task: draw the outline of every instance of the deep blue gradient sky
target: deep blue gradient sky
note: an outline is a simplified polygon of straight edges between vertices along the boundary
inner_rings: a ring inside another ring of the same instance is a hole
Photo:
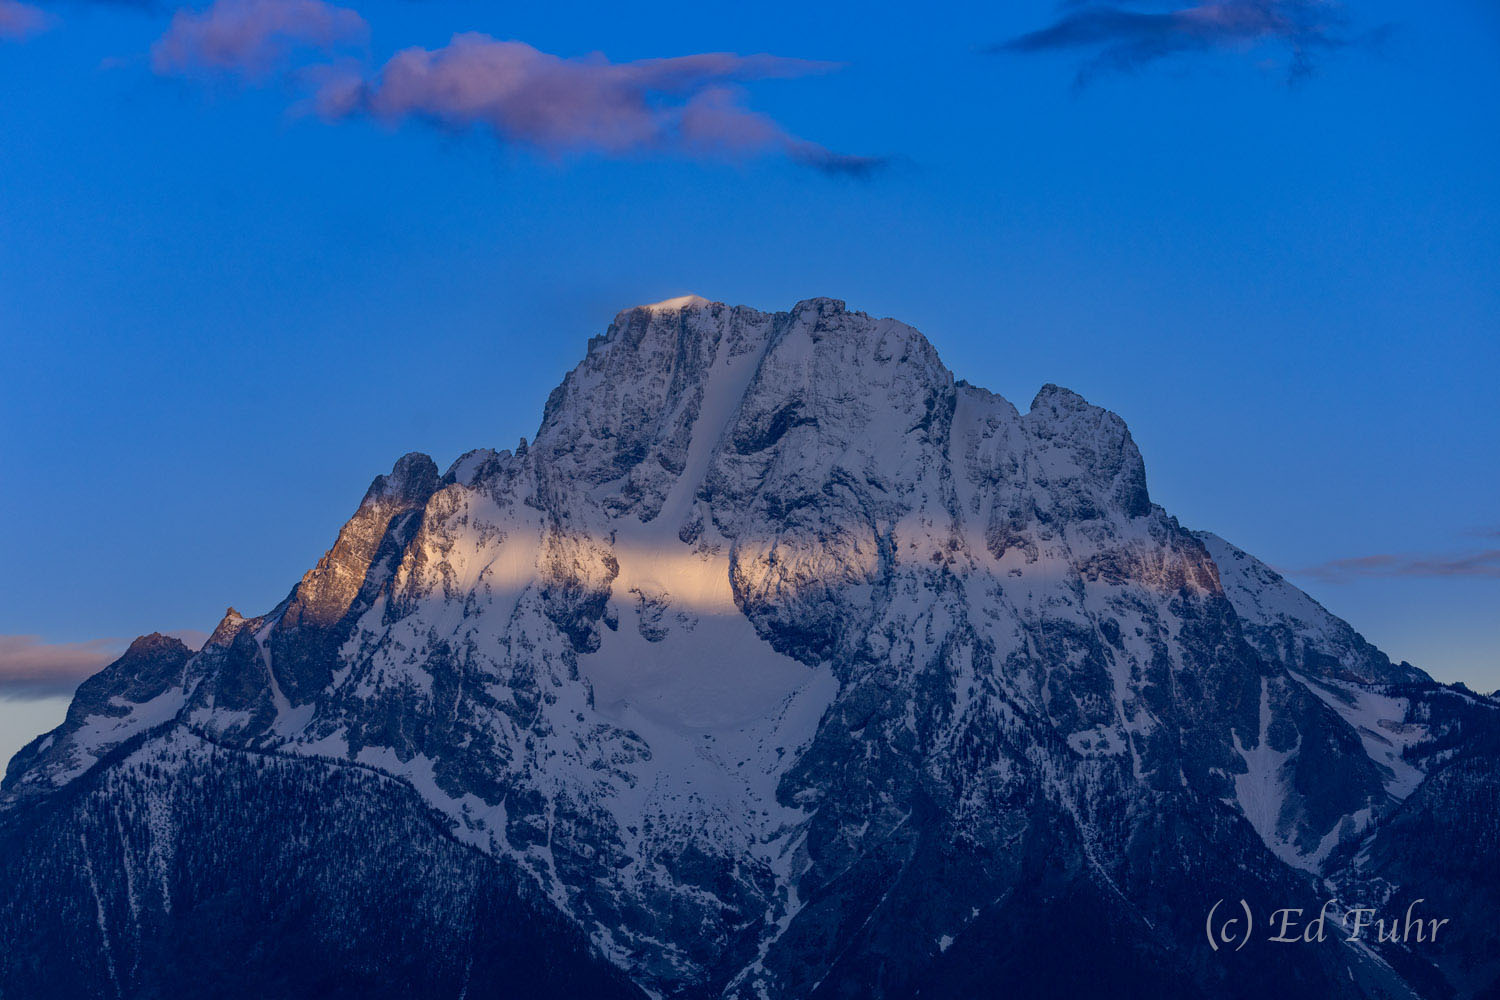
[[[1355,30],[1391,24],[1381,43],[1328,52],[1295,84],[1256,51],[1184,56],[1075,84],[1079,53],[991,54],[983,49],[1056,19],[1050,2],[882,8],[861,4],[515,4],[353,2],[371,24],[371,58],[473,29],[568,57],[601,51],[614,61],[725,50],[840,62],[836,73],[747,83],[748,103],[795,135],[842,153],[893,158],[870,177],[829,176],[774,156],[725,163],[672,155],[555,155],[501,143],[488,133],[297,116],[286,85],[160,77],[146,56],[170,12],[118,4],[50,6],[51,31],[0,45],[0,538],[6,557],[0,635],[35,634],[52,643],[213,626],[227,603],[258,614],[276,603],[326,548],[372,478],[408,449],[430,452],[442,466],[474,446],[508,447],[537,428],[545,396],[620,308],[689,292],[772,310],[821,294],[923,329],[955,373],[1026,406],[1041,383],[1058,382],[1125,416],[1146,458],[1152,496],[1191,527],[1212,529],[1282,569],[1392,655],[1488,691],[1500,685],[1500,560],[1463,575],[1451,562],[1500,547],[1500,16],[1492,3],[1349,3]],[[1306,569],[1384,555],[1353,569]]]

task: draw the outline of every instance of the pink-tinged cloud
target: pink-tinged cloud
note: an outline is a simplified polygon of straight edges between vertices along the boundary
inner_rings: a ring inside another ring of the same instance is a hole
[[[45,31],[51,24],[50,19],[42,9],[33,5],[15,0],[0,0],[0,40],[23,40]]]
[[[80,683],[120,657],[130,643],[116,638],[105,638],[76,642],[49,643],[34,635],[0,635],[0,697],[25,700],[71,694]],[[184,642],[192,649],[200,649],[208,637],[207,633],[192,628],[166,633]]]
[[[332,70],[323,75],[313,102],[319,113],[331,120],[362,115],[393,123],[415,119],[451,129],[486,128],[504,142],[528,146],[553,156],[583,152],[623,155],[660,153],[733,159],[779,154],[824,171],[853,174],[868,172],[879,164],[875,159],[842,155],[788,133],[778,122],[743,107],[737,85],[752,80],[799,77],[832,70],[831,64],[772,56],[717,53],[613,63],[599,55],[573,60],[542,52],[524,43],[465,32],[437,50],[410,48],[397,53],[370,79]]]
[[[327,52],[366,41],[370,26],[357,12],[318,0],[218,0],[203,10],[177,10],[166,33],[151,48],[152,69],[161,75],[231,74],[260,79],[282,70],[298,51]]]
[[[0,635],[0,695],[15,697],[43,697],[69,693],[83,680],[119,657],[127,644],[117,639],[99,639],[82,642],[48,643],[33,635]]]

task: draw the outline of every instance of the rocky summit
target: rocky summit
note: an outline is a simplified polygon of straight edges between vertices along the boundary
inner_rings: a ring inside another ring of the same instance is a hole
[[[532,443],[467,453],[445,472],[417,453],[376,479],[330,549],[273,610],[248,618],[230,610],[200,651],[152,634],[79,688],[65,722],[11,761],[0,805],[0,997],[997,997],[1475,997],[1500,991],[1500,703],[1394,662],[1263,563],[1215,535],[1189,530],[1151,500],[1142,458],[1121,418],[1051,384],[1025,410],[951,375],[917,330],[818,298],[774,314],[690,297],[622,312],[551,395]],[[1352,909],[1398,918],[1411,908],[1449,922],[1429,940],[1347,937]],[[1309,921],[1333,898],[1324,940],[1272,943],[1266,914],[1301,907]],[[1217,902],[1262,922],[1246,940],[1214,939]]]

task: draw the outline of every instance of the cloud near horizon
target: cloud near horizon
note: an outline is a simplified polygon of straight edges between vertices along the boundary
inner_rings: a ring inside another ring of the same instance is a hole
[[[1475,552],[1452,555],[1377,554],[1368,556],[1335,560],[1294,571],[1298,575],[1332,583],[1341,583],[1364,577],[1451,578],[1500,578],[1500,549],[1491,548]]]
[[[23,40],[47,30],[51,24],[51,19],[40,7],[17,0],[0,0],[0,40]]]
[[[738,161],[773,155],[831,174],[865,176],[882,164],[882,159],[842,154],[790,133],[778,121],[744,106],[740,85],[757,80],[799,78],[834,71],[836,64],[762,54],[707,53],[612,63],[601,54],[566,59],[523,43],[472,32],[456,34],[444,47],[401,49],[374,72],[354,61],[331,62],[336,53],[367,41],[370,27],[356,11],[319,0],[217,0],[202,11],[180,10],[152,49],[152,68],[157,74],[182,77],[235,76],[257,84],[276,76],[311,92],[306,106],[328,122],[365,117],[391,124],[416,121],[453,131],[481,128],[507,144],[527,147],[553,157],[584,153],[612,156],[659,155]]]
[[[1103,73],[1134,71],[1174,55],[1218,51],[1258,53],[1268,47],[1285,49],[1289,55],[1288,79],[1303,78],[1312,72],[1317,54],[1354,44],[1343,32],[1347,23],[1342,4],[1334,0],[1200,0],[1194,3],[1144,4],[1137,0],[1098,3],[1093,0],[1064,0],[1062,14],[1051,24],[990,48],[992,52],[1029,54],[1059,51],[1091,51],[1095,53],[1078,70],[1077,83],[1082,86]]]
[[[71,695],[80,683],[120,657],[130,643],[118,638],[105,638],[75,642],[50,643],[35,635],[0,635],[0,699],[29,700]],[[183,641],[192,649],[199,649],[208,638],[207,633],[193,629],[182,629],[166,633]]]
[[[110,638],[76,642],[49,643],[34,635],[0,635],[0,696],[21,699],[41,698],[70,694],[81,682],[119,657],[127,645],[121,640]]]

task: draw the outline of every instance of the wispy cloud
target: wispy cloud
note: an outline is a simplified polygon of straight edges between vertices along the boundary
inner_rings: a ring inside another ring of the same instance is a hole
[[[0,40],[22,40],[43,32],[51,25],[51,20],[41,8],[18,0],[0,0]]]
[[[1091,0],[1067,0],[1059,17],[1053,23],[993,47],[992,51],[1014,53],[1080,51],[1093,53],[1079,70],[1077,81],[1082,85],[1102,73],[1132,71],[1177,54],[1231,50],[1258,54],[1272,48],[1283,50],[1288,56],[1287,73],[1293,79],[1310,74],[1318,54],[1353,44],[1342,5],[1334,0],[1200,0],[1194,3],[1095,2]]]
[[[1473,552],[1445,555],[1383,554],[1335,560],[1293,571],[1293,574],[1333,583],[1345,582],[1364,577],[1487,578],[1500,578],[1500,547]]]
[[[587,152],[609,156],[662,155],[739,161],[776,155],[829,174],[864,176],[878,168],[883,160],[839,153],[790,133],[778,122],[745,106],[742,85],[754,81],[805,77],[837,70],[836,64],[762,54],[707,53],[613,63],[601,55],[566,59],[523,43],[463,32],[438,49],[410,48],[398,52],[376,70],[334,56],[366,41],[370,27],[357,12],[319,0],[217,0],[202,11],[180,10],[152,50],[152,68],[159,74],[194,78],[229,75],[256,84],[278,79],[308,90],[307,106],[329,121],[365,117],[392,124],[415,120],[448,130],[484,129],[505,144],[529,148],[554,157]]]
[[[126,644],[117,639],[99,639],[82,642],[48,643],[33,635],[0,635],[0,696],[11,698],[38,698],[69,694],[83,680],[119,657]]]
[[[151,47],[152,70],[163,75],[236,74],[256,81],[282,70],[297,51],[324,53],[367,40],[370,26],[358,12],[317,0],[219,0],[204,10],[180,9],[174,14],[167,32]]]

